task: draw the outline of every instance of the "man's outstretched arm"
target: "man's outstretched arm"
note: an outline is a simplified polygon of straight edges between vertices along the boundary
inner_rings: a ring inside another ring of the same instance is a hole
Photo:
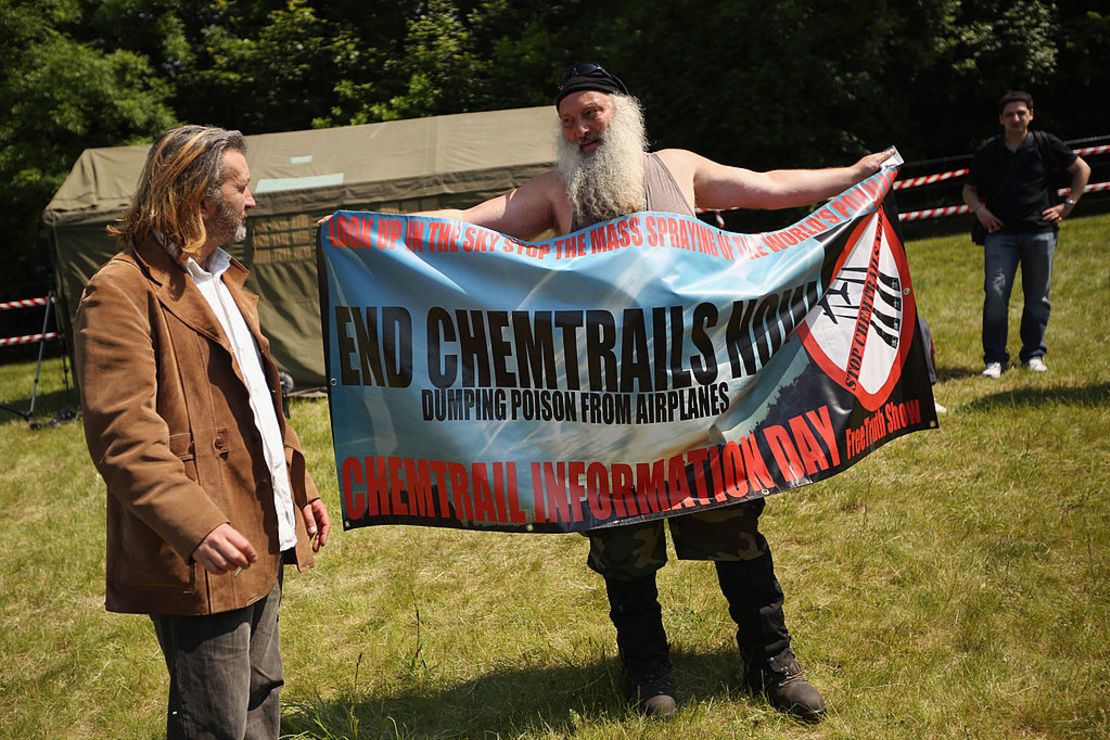
[[[692,182],[695,207],[711,209],[747,208],[752,209],[776,209],[806,205],[826,199],[844,190],[878,171],[883,163],[894,153],[890,150],[866,155],[851,166],[816,169],[787,169],[758,172],[739,167],[723,165],[686,150],[666,150],[660,153],[673,172],[685,174],[678,182]]]
[[[412,215],[448,218],[478,225],[524,240],[534,239],[547,230],[560,230],[555,205],[563,190],[562,182],[554,170],[529,181],[509,192],[485,201],[467,209],[448,209],[420,212]]]

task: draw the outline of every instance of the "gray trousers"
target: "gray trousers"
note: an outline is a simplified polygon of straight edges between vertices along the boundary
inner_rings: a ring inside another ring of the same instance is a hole
[[[218,614],[198,616],[151,616],[163,652],[170,679],[166,729],[168,738],[273,739],[278,737],[280,720],[279,693],[284,682],[280,652],[278,620],[282,581],[280,576],[269,596],[248,607]]]

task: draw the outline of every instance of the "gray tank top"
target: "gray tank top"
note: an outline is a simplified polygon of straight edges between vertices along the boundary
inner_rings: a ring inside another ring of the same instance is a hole
[[[644,179],[644,185],[647,209],[651,211],[667,212],[694,217],[695,213],[688,203],[673,176],[656,153],[648,153],[645,160]]]
[[[655,152],[645,154],[643,183],[647,210],[652,211],[674,213],[694,217],[695,213],[688,203],[673,176]],[[576,216],[572,217],[571,232],[583,228]]]

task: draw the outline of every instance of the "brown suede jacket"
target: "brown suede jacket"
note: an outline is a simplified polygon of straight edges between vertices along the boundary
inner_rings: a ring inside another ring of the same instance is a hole
[[[185,615],[218,613],[249,605],[270,593],[281,566],[273,493],[247,390],[227,337],[193,280],[157,242],[149,239],[135,249],[118,253],[92,277],[85,289],[75,320],[76,365],[87,445],[108,490],[107,521],[106,607],[109,611]],[[242,289],[248,271],[235,260],[223,277],[258,344],[283,435],[296,512],[298,569],[312,568],[313,559],[300,509],[318,496],[295,433],[280,412],[280,386],[267,339],[260,333],[256,296]],[[203,538],[226,521],[251,542],[260,559],[237,575],[209,573],[190,557]]]

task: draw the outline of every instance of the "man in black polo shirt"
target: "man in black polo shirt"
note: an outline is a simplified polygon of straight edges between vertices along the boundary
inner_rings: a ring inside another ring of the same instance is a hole
[[[1024,304],[1020,331],[1022,346],[1019,357],[1030,371],[1046,372],[1044,336],[1050,314],[1049,291],[1052,260],[1055,249],[1059,222],[1071,213],[1085,189],[1090,172],[1089,166],[1054,135],[1028,130],[1034,116],[1033,97],[1021,90],[1007,93],[999,102],[1000,120],[1004,132],[983,144],[975,153],[963,192],[963,201],[973,210],[985,231],[985,294],[982,334],[986,378],[998,378],[1007,365],[1008,305],[1017,266],[1021,264]],[[1057,204],[1048,175],[1061,169],[1071,173],[1071,192],[1065,200]]]

